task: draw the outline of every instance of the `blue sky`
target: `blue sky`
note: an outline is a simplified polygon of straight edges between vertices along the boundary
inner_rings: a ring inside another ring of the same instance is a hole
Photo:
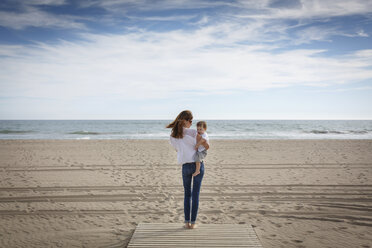
[[[184,109],[192,110],[196,119],[372,119],[372,0],[325,0],[321,1],[303,0],[261,1],[237,0],[233,1],[181,0],[150,1],[140,0],[83,0],[79,1],[57,0],[2,0],[0,6],[0,119],[171,119]]]

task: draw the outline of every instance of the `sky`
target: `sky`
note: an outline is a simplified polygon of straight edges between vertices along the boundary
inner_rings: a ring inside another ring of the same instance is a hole
[[[372,119],[372,0],[241,0],[221,1],[199,0],[74,0],[1,0],[0,5],[0,119],[172,119],[181,111],[187,109],[192,111],[195,119]]]

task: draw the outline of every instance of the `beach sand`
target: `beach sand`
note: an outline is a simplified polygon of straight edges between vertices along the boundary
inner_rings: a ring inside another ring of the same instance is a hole
[[[181,165],[176,165],[176,153],[166,140],[0,140],[0,247],[125,247],[139,222],[183,223],[183,192]],[[201,224],[206,223],[241,223],[252,224],[264,247],[371,247],[372,240],[372,140],[210,140],[211,146],[205,161],[205,173],[202,184],[197,222]]]

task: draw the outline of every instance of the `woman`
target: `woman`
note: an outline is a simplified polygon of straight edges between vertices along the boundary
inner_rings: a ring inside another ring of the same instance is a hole
[[[179,164],[182,164],[182,172],[184,191],[184,206],[185,224],[185,228],[195,229],[197,226],[195,222],[196,220],[199,202],[199,194],[204,172],[204,163],[201,161],[200,170],[200,174],[194,177],[192,192],[191,188],[192,175],[195,171],[196,167],[194,156],[196,152],[195,147],[196,144],[201,138],[197,131],[191,128],[193,116],[190,110],[185,110],[180,113],[173,122],[168,125],[167,128],[173,128],[170,137],[170,144],[177,150],[177,159]],[[209,145],[204,141],[203,146],[207,149],[209,149]],[[190,209],[191,198],[192,198],[191,221],[190,218]]]

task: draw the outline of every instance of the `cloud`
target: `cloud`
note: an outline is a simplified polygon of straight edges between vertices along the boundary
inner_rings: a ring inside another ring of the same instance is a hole
[[[302,4],[300,0],[273,0],[269,2],[268,6],[271,8],[301,8],[302,6]]]
[[[64,0],[29,0],[27,1],[17,0],[12,2],[18,2],[23,3],[27,5],[62,5],[66,4],[66,1]]]
[[[52,113],[55,108],[74,114],[75,105],[104,112],[117,106],[117,102],[149,102],[153,103],[160,102],[166,106],[171,99],[183,106],[188,104],[197,98],[214,96],[210,99],[232,98],[242,93],[295,86],[311,86],[314,92],[334,88],[338,91],[354,90],[360,92],[371,89],[363,86],[355,88],[350,87],[353,83],[368,82],[372,79],[372,49],[357,50],[344,55],[336,46],[330,51],[321,48],[321,44],[311,45],[315,41],[335,41],[339,35],[363,40],[369,39],[368,26],[371,15],[371,1],[274,1],[270,0],[256,1],[208,1],[204,0],[174,1],[151,1],[143,0],[69,1],[34,0],[17,2],[19,9],[0,10],[0,26],[15,29],[14,33],[24,35],[23,30],[29,27],[38,27],[73,31],[78,41],[55,40],[51,43],[34,41],[31,45],[0,45],[0,97],[6,105],[14,107],[5,111],[10,117],[31,100],[39,105],[29,110],[30,116],[38,110]],[[343,26],[343,16],[353,16],[364,20],[352,26]],[[163,25],[166,20],[177,25]],[[65,14],[52,14],[51,9]],[[301,44],[306,44],[307,49],[299,49]],[[80,12],[84,13],[83,17],[75,15]],[[347,50],[356,49],[350,45]]]
[[[361,87],[345,88],[328,89],[312,89],[311,92],[341,92],[358,91],[365,91],[372,90],[372,86],[363,86],[365,87]]]
[[[35,8],[28,8],[27,12],[21,13],[15,13],[0,11],[0,26],[2,26],[14,29],[23,29],[29,27],[48,27],[68,29],[85,29],[85,25],[76,21],[75,18],[67,15],[57,16],[46,13],[39,10]]]
[[[3,0],[2,2],[2,6],[0,7],[7,6],[14,6],[20,9],[21,9],[24,7],[30,6],[45,5],[56,6],[63,5],[67,4],[65,0],[30,0],[26,1],[20,0]]]
[[[303,28],[295,32],[294,36],[288,36],[287,38],[291,43],[296,45],[305,44],[309,44],[315,41],[323,41],[332,42],[335,36],[356,37],[369,37],[369,35],[362,30],[358,30],[357,32],[344,30],[340,27],[333,26],[325,27],[312,26],[305,28]]]
[[[192,19],[196,17],[196,15],[181,15],[163,16],[144,16],[146,17],[128,16],[129,15],[125,16],[131,19],[146,21],[183,21]]]
[[[260,90],[297,85],[324,86],[349,83],[372,78],[370,50],[357,51],[347,55],[332,57],[323,56],[323,49],[303,50],[291,48],[289,44],[297,45],[317,41],[330,41],[333,36],[340,35],[355,37],[369,37],[362,29],[352,32],[340,30],[338,26],[311,26],[309,18],[327,18],[338,15],[363,14],[371,12],[371,1],[299,1],[295,2],[287,1],[239,1],[228,2],[222,1],[158,1],[156,5],[148,1],[122,1],[116,0],[79,2],[79,8],[101,7],[112,13],[119,13],[135,19],[141,19],[145,21],[188,21],[197,17],[197,14],[147,15],[139,16],[128,14],[133,8],[139,12],[152,10],[225,7],[226,11],[218,11],[215,17],[206,12],[199,16],[199,21],[193,20],[194,30],[181,29],[158,32],[135,26],[128,27],[129,33],[108,35],[89,33],[84,24],[77,21],[79,17],[54,15],[40,10],[37,6],[54,4],[63,6],[64,1],[33,0],[23,5],[23,11],[16,14],[8,12],[0,13],[0,25],[21,29],[31,26],[66,28],[78,29],[84,41],[69,42],[63,40],[55,44],[40,43],[30,46],[18,46],[0,45],[0,77],[3,96],[14,95],[45,97],[52,96],[66,98],[103,95],[115,97],[136,98],[163,98],[185,93],[191,88],[201,93],[220,94],[242,90]],[[299,18],[300,22],[290,25],[285,21],[289,18]],[[285,48],[286,51],[278,52],[276,48]],[[297,28],[293,35],[288,32]]]
[[[1,96],[53,97],[57,99],[68,99],[97,96],[128,99],[150,99],[176,97],[192,90],[196,92],[207,92],[211,94],[220,94],[224,92],[263,90],[273,88],[304,85],[322,87],[333,85],[346,84],[372,78],[372,50],[363,50],[336,57],[323,56],[324,50],[307,49],[278,52],[273,52],[271,45],[242,45],[237,42],[243,38],[236,32],[229,32],[229,26],[221,33],[222,26],[207,26],[194,31],[186,31],[180,30],[162,33],[140,30],[128,34],[112,35],[83,34],[86,41],[77,43],[62,41],[57,44],[38,43],[32,46],[0,46],[0,71]],[[218,40],[215,35],[220,35]]]
[[[368,37],[370,36],[366,33],[365,32],[364,30],[360,30],[358,31],[357,32],[357,36],[362,37]]]
[[[24,29],[28,27],[45,27],[52,28],[75,29],[85,29],[85,25],[77,20],[81,20],[84,19],[78,16],[66,15],[58,15],[50,13],[40,10],[40,6],[46,5],[57,6],[66,4],[64,0],[33,0],[29,1],[16,1],[12,2],[16,8],[11,11],[0,10],[0,26],[18,30]]]
[[[292,40],[292,44],[308,43],[315,40],[323,40],[328,41],[332,35],[342,35],[352,37],[369,37],[360,26],[355,32],[344,32],[341,26],[327,26],[309,27],[312,23],[322,21],[327,22],[331,17],[358,15],[368,16],[372,11],[372,1],[358,0],[353,1],[339,0],[330,0],[282,1],[271,0],[255,1],[244,0],[228,1],[184,0],[180,1],[166,0],[159,1],[143,0],[107,0],[103,1],[93,0],[80,1],[72,3],[61,0],[43,0],[21,1],[17,0],[16,4],[20,6],[19,11],[0,11],[0,25],[6,27],[20,30],[29,27],[42,27],[72,29],[78,32],[88,30],[85,21],[89,21],[89,25],[99,20],[99,25],[105,25],[112,27],[141,28],[144,22],[152,24],[146,27],[151,29],[154,21],[165,21],[180,22],[196,27],[208,25],[219,25],[219,27],[234,31],[234,35],[239,35],[237,29],[242,28],[241,33],[245,33],[249,41],[275,42]],[[65,5],[74,10],[71,14],[59,15],[48,13],[46,9],[40,7],[49,5],[60,6]],[[106,11],[97,17],[82,17],[75,14],[77,10],[81,10],[85,8],[101,8]],[[305,28],[297,33],[297,37],[293,38],[288,33],[292,28]],[[289,25],[287,20],[295,20],[299,23]],[[174,28],[182,28],[176,24]],[[127,17],[131,22],[124,21]],[[190,15],[189,9],[193,11]]]
[[[212,8],[222,6],[235,6],[229,2],[223,1],[219,1],[197,0],[176,0],[178,1],[170,0],[163,0],[159,1],[147,0],[107,0],[103,1],[97,0],[92,0],[90,1],[81,1],[79,4],[83,7],[87,7],[98,6],[106,9],[106,10],[115,12],[125,10],[125,9],[130,10],[134,9],[138,11],[149,11],[183,9],[199,9]]]
[[[279,7],[271,4],[271,1],[250,1],[240,0],[239,3],[244,13],[244,10],[250,10],[254,9],[255,11],[245,14],[245,17],[265,19],[300,19],[323,18],[327,18],[339,16],[362,15],[366,15],[372,12],[372,0],[356,0],[352,1],[342,0],[324,0],[320,1],[316,0],[305,0],[300,3],[295,5],[295,7],[286,5]]]

